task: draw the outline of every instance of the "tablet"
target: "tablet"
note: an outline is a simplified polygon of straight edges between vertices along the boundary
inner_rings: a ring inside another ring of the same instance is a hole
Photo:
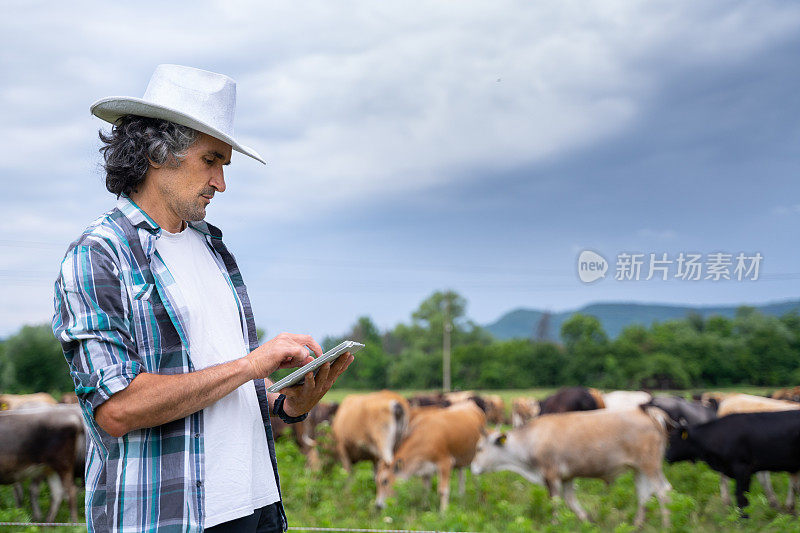
[[[327,362],[337,359],[339,356],[348,351],[353,354],[366,345],[353,341],[345,341],[335,347],[272,385],[267,388],[267,392],[278,392],[283,389],[293,385],[300,384],[306,374],[311,371],[316,375],[320,366]]]

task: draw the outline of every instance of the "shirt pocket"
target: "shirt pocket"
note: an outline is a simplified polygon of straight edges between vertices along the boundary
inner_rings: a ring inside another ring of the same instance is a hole
[[[149,372],[168,373],[185,372],[186,363],[183,344],[157,287],[154,283],[142,283],[130,285],[132,319],[131,320],[132,332],[135,338],[137,348]]]
[[[130,325],[132,334],[134,338],[138,353],[145,365],[147,370],[153,372],[158,366],[158,355],[155,348],[159,345],[160,334],[156,317],[156,309],[151,300],[157,292],[153,283],[142,283],[140,284],[133,284],[129,286],[131,313]]]

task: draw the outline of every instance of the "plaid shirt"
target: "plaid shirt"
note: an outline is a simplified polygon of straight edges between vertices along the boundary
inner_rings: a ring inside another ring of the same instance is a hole
[[[55,285],[53,331],[61,343],[81,405],[87,431],[86,516],[89,532],[202,532],[204,520],[204,448],[202,411],[160,426],[131,431],[120,438],[112,437],[96,424],[93,410],[125,387],[141,372],[176,374],[193,371],[187,325],[186,306],[166,266],[154,247],[162,229],[128,197],[119,197],[116,208],[94,221],[68,249]],[[244,282],[234,259],[223,243],[220,230],[202,221],[189,225],[204,234],[212,254],[236,295],[244,337],[252,350],[258,346],[254,320]],[[264,379],[255,382],[276,483],[280,487]],[[280,505],[284,531],[288,527],[283,509]]]

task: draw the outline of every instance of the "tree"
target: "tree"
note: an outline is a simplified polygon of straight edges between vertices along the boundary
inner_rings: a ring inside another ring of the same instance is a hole
[[[33,326],[27,325],[22,327],[20,331],[6,340],[4,344],[5,358],[3,377],[3,390],[14,393],[48,392],[61,393],[75,389],[69,374],[68,366],[59,343],[55,338],[49,324]]]
[[[369,317],[361,316],[354,324],[346,338],[365,344],[364,348],[354,355],[355,359],[348,369],[337,380],[337,386],[344,388],[371,389],[379,389],[386,388],[388,384],[389,359],[382,346],[382,340],[379,330]]]
[[[573,384],[589,386],[608,382],[605,373],[608,366],[616,368],[616,364],[610,352],[608,338],[599,321],[596,317],[576,313],[562,324],[561,336],[567,350],[567,367],[565,375],[566,380]]]

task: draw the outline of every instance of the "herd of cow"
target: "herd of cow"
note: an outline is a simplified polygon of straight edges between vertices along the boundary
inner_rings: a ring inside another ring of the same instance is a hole
[[[603,393],[592,388],[566,387],[540,402],[532,398],[518,398],[513,401],[510,420],[514,429],[503,432],[488,426],[507,422],[501,397],[464,392],[405,397],[390,391],[346,396],[340,405],[319,405],[306,422],[295,426],[295,437],[313,469],[318,466],[314,428],[323,420],[329,420],[338,458],[348,472],[356,461],[372,461],[375,477],[377,507],[382,507],[392,494],[395,481],[419,475],[430,488],[432,477],[437,475],[441,510],[448,506],[452,469],[459,470],[459,490],[463,495],[466,467],[476,474],[503,470],[514,471],[533,483],[544,485],[552,497],[560,496],[580,519],[590,519],[576,498],[574,483],[576,478],[598,478],[610,483],[621,473],[633,469],[638,507],[633,524],[640,527],[645,517],[645,505],[654,494],[659,501],[663,527],[669,527],[668,494],[672,487],[663,473],[663,462],[702,461],[720,473],[720,494],[726,505],[730,505],[729,479],[736,482],[736,502],[743,516],[752,475],[756,474],[772,507],[780,508],[768,472],[789,472],[791,481],[785,507],[794,512],[796,494],[800,492],[800,387],[776,392],[770,398],[737,393],[703,393],[691,401],[675,396],[655,396],[643,391],[615,391]]]
[[[420,395],[408,398],[390,391],[348,395],[340,404],[318,404],[302,423],[287,425],[277,418],[272,419],[274,435],[292,434],[312,470],[321,467],[316,433],[319,425],[329,421],[337,458],[348,473],[356,462],[369,461],[373,464],[377,506],[382,508],[393,493],[395,481],[419,475],[430,488],[433,476],[437,476],[441,511],[448,507],[452,469],[459,471],[459,491],[463,494],[467,467],[475,474],[506,469],[547,488],[551,497],[561,497],[582,521],[590,518],[576,498],[574,482],[576,478],[598,478],[610,483],[621,473],[633,469],[638,507],[633,525],[643,524],[646,504],[654,494],[659,502],[663,526],[669,527],[668,494],[671,487],[662,470],[663,461],[702,461],[721,474],[720,489],[723,502],[730,505],[729,478],[735,481],[737,506],[744,509],[752,476],[756,474],[770,505],[780,509],[768,472],[788,472],[791,477],[785,506],[793,513],[800,486],[800,387],[778,391],[771,398],[735,393],[705,393],[690,401],[676,396],[655,396],[643,391],[615,391],[603,393],[592,388],[566,387],[540,402],[532,398],[515,398],[508,421],[506,408],[500,396],[464,392]],[[77,520],[75,480],[84,477],[85,440],[81,412],[73,396],[64,396],[61,404],[46,394],[0,395],[0,484],[12,484],[17,505],[23,501],[22,481],[29,479],[33,520],[42,520],[37,500],[41,484],[47,481],[51,497],[47,520],[52,522],[66,493],[73,522]],[[510,421],[512,430],[488,429]]]

